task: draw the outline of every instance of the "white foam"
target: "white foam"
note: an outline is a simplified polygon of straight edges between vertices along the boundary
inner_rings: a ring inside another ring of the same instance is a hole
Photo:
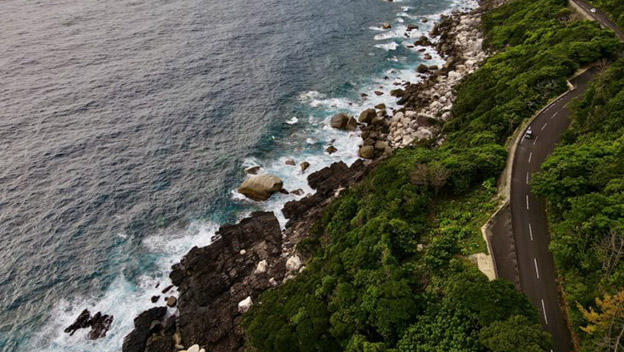
[[[290,119],[284,122],[287,124],[290,124],[291,125],[295,124],[300,120],[295,116]]]
[[[177,233],[164,233],[147,237],[142,241],[142,246],[148,255],[158,256],[156,271],[146,275],[142,275],[134,282],[126,278],[122,268],[117,278],[100,296],[78,297],[64,299],[57,303],[51,314],[51,318],[45,328],[34,337],[32,343],[32,348],[46,351],[81,352],[88,351],[111,352],[120,350],[123,339],[134,327],[133,322],[134,318],[143,311],[155,306],[162,306],[164,297],[177,294],[175,287],[166,294],[162,294],[161,290],[170,284],[168,276],[172,265],[177,262],[194,246],[205,246],[211,243],[211,239],[217,229],[217,225],[213,223],[202,223],[198,222],[192,224],[184,231]],[[63,332],[64,328],[70,325],[85,307],[93,314],[99,311],[105,314],[113,315],[114,319],[110,329],[104,338],[93,341],[87,339],[88,329],[80,329],[72,336]],[[160,301],[156,303],[151,303],[151,296],[160,296]],[[174,313],[173,309],[168,313]]]
[[[387,51],[393,51],[397,49],[399,45],[398,43],[394,42],[389,42],[391,43],[377,44],[376,43],[375,47],[383,49]]]

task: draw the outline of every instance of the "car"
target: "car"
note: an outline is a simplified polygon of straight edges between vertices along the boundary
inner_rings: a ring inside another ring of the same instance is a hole
[[[528,139],[532,139],[533,137],[533,132],[530,126],[526,131],[524,137],[524,138]]]
[[[592,8],[589,10],[593,13],[596,13],[597,11],[597,9],[596,8]]]

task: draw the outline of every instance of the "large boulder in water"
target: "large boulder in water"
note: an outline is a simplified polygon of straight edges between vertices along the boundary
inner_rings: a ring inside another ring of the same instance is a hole
[[[238,192],[253,200],[262,201],[269,199],[273,193],[280,191],[283,187],[283,181],[279,177],[271,175],[252,175],[245,180],[238,189]]]
[[[345,113],[339,113],[341,114],[334,115],[331,119],[330,123],[331,127],[342,130],[355,131],[357,127],[357,121],[351,116]]]

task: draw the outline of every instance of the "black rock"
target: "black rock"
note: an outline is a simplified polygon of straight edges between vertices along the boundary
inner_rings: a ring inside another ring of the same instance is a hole
[[[122,349],[123,352],[145,352],[147,340],[150,336],[150,331],[151,323],[155,320],[160,320],[167,314],[167,307],[155,307],[141,313],[141,314],[134,319],[134,330],[129,333],[124,339]]]
[[[71,337],[78,329],[86,328],[89,327],[89,324],[91,317],[89,310],[86,309],[82,311],[74,322],[64,330],[65,333],[69,333]]]

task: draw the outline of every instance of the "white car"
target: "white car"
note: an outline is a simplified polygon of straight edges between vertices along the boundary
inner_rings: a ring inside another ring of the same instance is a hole
[[[596,13],[597,12],[596,8],[592,8],[589,10],[593,13]]]

